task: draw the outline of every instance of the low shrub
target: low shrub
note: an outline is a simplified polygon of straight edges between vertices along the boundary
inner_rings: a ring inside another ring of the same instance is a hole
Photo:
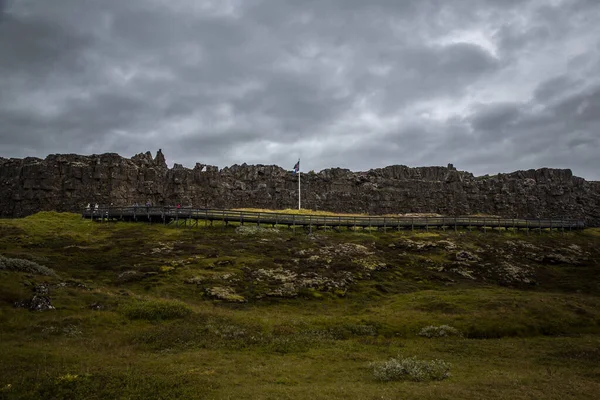
[[[40,275],[51,276],[56,276],[55,271],[50,268],[46,267],[35,262],[23,259],[13,258],[8,258],[0,255],[0,270],[14,271]]]
[[[423,336],[429,338],[443,337],[450,336],[461,336],[461,333],[455,328],[451,326],[447,325],[442,325],[440,326],[429,326],[422,328],[418,335]]]
[[[130,303],[122,304],[118,310],[130,319],[140,319],[152,321],[174,319],[186,317],[192,313],[192,310],[184,303],[178,301],[156,300],[150,301],[135,301]]]
[[[389,381],[408,380],[420,382],[425,381],[439,381],[449,377],[450,364],[442,360],[418,360],[415,356],[405,358],[401,357],[395,358],[382,362],[375,362],[370,364],[376,379],[382,381]]]

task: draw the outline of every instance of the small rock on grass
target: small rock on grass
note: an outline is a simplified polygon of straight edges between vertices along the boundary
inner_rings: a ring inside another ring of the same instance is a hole
[[[17,302],[13,305],[18,308],[26,308],[32,311],[37,311],[39,312],[44,311],[55,310],[55,307],[51,304],[51,300],[49,294],[49,284],[41,284],[34,287],[35,295],[31,298],[33,299]]]

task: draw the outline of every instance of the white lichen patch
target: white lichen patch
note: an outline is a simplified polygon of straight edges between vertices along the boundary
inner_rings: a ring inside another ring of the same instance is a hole
[[[246,299],[242,296],[236,293],[233,288],[229,287],[216,286],[216,287],[207,288],[206,293],[210,296],[220,300],[231,302],[246,302]]]

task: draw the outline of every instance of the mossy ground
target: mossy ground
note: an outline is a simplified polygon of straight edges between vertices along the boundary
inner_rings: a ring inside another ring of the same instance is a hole
[[[72,214],[42,213],[23,219],[0,221],[0,255],[28,259],[56,270],[58,278],[0,271],[0,399],[50,398],[55,399],[178,399],[234,399],[339,398],[380,399],[413,398],[449,399],[466,398],[505,399],[595,399],[600,391],[600,237],[597,230],[563,234],[546,232],[540,235],[506,232],[318,232],[314,235],[286,230],[247,236],[237,234],[232,225],[179,229],[159,225],[91,222]],[[378,382],[368,364],[400,355],[451,362],[451,378],[437,382]],[[300,274],[305,270],[329,280],[343,273],[353,273],[354,281],[342,290],[324,286],[304,287],[292,298],[267,295],[279,281],[255,281],[257,269]],[[56,310],[36,313],[12,307],[14,302],[32,297],[33,284],[76,283],[50,292]],[[459,329],[463,336],[431,339],[417,336],[424,326],[446,324]],[[508,261],[515,265],[531,265],[527,280],[508,280],[494,267]],[[205,288],[225,282],[246,302],[216,301]],[[455,272],[456,251],[461,249],[477,255],[482,260],[468,265],[474,279]],[[581,258],[572,263],[544,262],[546,252],[574,248]],[[426,242],[438,244],[432,247],[413,247]],[[91,310],[90,304],[100,304],[103,310]]]

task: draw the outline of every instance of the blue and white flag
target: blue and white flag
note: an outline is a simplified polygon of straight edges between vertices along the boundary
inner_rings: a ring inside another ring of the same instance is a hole
[[[299,172],[300,166],[300,160],[298,160],[298,161],[294,166],[293,170],[294,174],[298,172]]]

